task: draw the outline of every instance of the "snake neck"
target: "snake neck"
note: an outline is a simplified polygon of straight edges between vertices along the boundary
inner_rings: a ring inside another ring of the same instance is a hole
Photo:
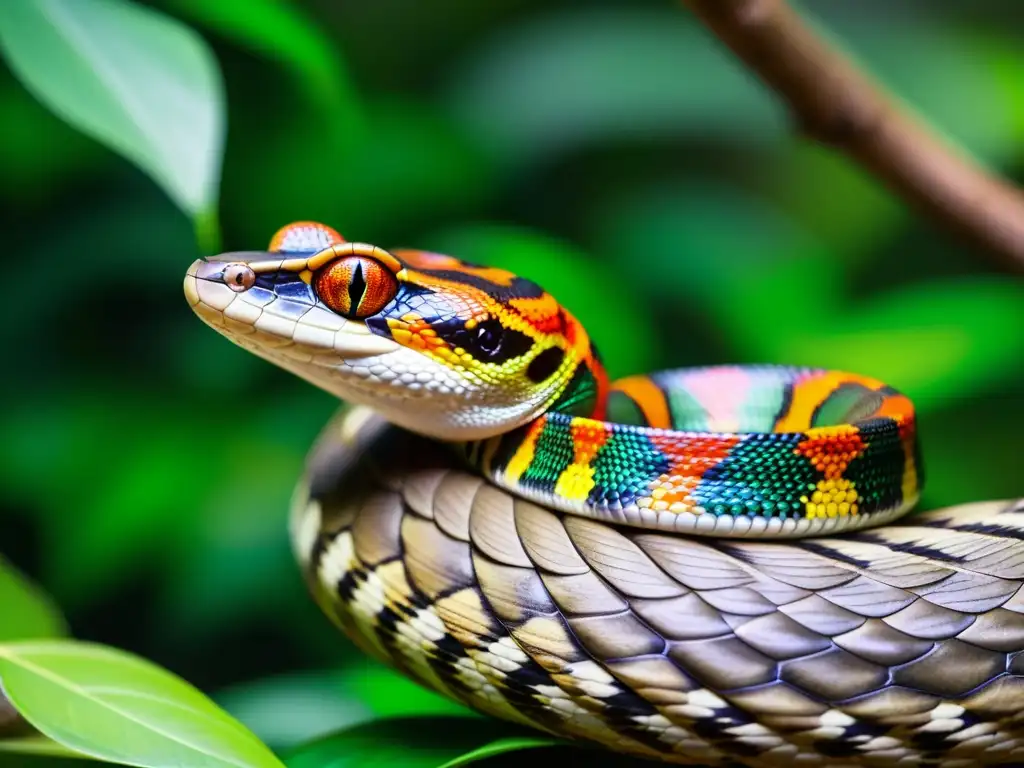
[[[609,380],[597,349],[588,339],[586,352],[582,356],[571,379],[546,412],[597,420],[603,420],[607,417],[609,398]]]
[[[518,488],[518,482],[507,482],[505,470],[509,463],[524,446],[534,445],[537,437],[551,418],[568,422],[578,419],[601,424],[609,416],[610,382],[598,351],[579,325],[579,333],[584,336],[583,350],[575,370],[563,389],[545,410],[534,419],[512,430],[486,439],[448,443],[470,468],[478,471],[499,485],[515,492]]]

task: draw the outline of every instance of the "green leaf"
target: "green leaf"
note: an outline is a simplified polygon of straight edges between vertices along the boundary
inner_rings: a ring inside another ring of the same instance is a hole
[[[507,737],[496,739],[477,748],[451,759],[438,768],[455,768],[459,766],[466,765],[510,752],[562,745],[563,744],[553,739],[545,739],[538,737]]]
[[[595,342],[612,377],[649,370],[655,359],[655,331],[653,318],[642,301],[631,305],[628,312],[610,312],[609,308],[623,305],[622,280],[613,273],[597,269],[593,259],[581,251],[555,239],[526,229],[489,224],[476,224],[456,227],[427,236],[419,247],[429,248],[472,262],[504,268],[538,283],[579,319]]]
[[[15,569],[15,568],[0,556],[0,642],[36,638],[60,637],[66,633],[66,625],[57,608],[43,592]]]
[[[25,0],[0,4],[0,43],[13,72],[42,103],[75,127],[130,160],[155,180],[182,210],[199,221],[205,249],[217,248],[211,221],[215,219],[225,121],[221,78],[216,62],[204,42],[190,29],[163,15],[123,0]]]
[[[39,641],[0,645],[0,681],[9,699],[22,716],[41,733],[68,748],[105,761],[152,768],[175,768],[185,765],[195,768],[278,768],[282,764],[253,734],[212,703],[207,697],[181,679],[142,658],[111,648],[77,641]]]
[[[345,768],[352,766],[418,768],[452,768],[509,752],[535,748],[564,746],[566,742],[549,737],[530,735],[498,721],[486,721],[457,717],[423,717],[419,718],[390,718],[358,725],[299,748],[286,758],[287,768]]]
[[[365,117],[336,42],[307,17],[304,10],[295,4],[277,0],[166,0],[164,6],[179,14],[202,24],[292,69],[308,97],[325,111],[325,119],[332,120],[333,131],[346,135],[346,145],[352,145],[362,138],[365,132]]]

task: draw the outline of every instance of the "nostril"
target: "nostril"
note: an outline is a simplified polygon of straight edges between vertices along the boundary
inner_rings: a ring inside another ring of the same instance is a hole
[[[256,278],[255,272],[247,264],[229,264],[223,271],[223,280],[233,291],[240,292],[247,290],[255,284]]]

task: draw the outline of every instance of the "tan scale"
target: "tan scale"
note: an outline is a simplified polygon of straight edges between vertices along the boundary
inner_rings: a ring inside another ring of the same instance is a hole
[[[386,472],[375,452],[376,441],[393,429],[357,408],[333,421],[310,457],[311,483],[322,488],[315,467],[351,466],[318,500],[297,492],[293,529],[316,592],[334,596],[329,608],[343,629],[433,687],[496,716],[552,732],[679,764],[836,767],[914,765],[926,759],[939,768],[1024,763],[1024,678],[1007,673],[1024,639],[1024,552],[1009,537],[971,530],[981,523],[1024,534],[1024,512],[1009,501],[935,511],[861,536],[794,542],[717,541],[617,527],[589,519],[566,517],[513,497],[452,466],[414,437],[401,432],[402,450],[388,449]],[[403,601],[420,619],[407,620],[401,645],[374,640],[381,595],[393,605]],[[381,584],[351,601],[342,601],[335,587],[345,568],[361,569],[363,582]],[[446,673],[438,672],[431,643],[444,634],[465,653]],[[825,742],[844,743],[844,755],[819,750]],[[306,512],[318,523],[318,536],[310,536]],[[525,666],[532,670],[527,683],[516,677]],[[941,752],[920,746],[939,741]]]

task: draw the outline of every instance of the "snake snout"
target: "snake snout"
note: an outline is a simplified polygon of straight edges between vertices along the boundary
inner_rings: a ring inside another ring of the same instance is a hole
[[[200,260],[194,262],[187,271],[184,281],[184,291],[189,304],[194,308],[198,308],[202,305],[216,311],[222,311],[229,305],[237,292],[226,281],[226,271],[234,262]]]
[[[267,257],[272,255],[265,252],[252,251],[221,254],[216,260],[199,259],[195,261],[187,271],[184,281],[184,290],[190,305],[194,308],[204,305],[215,311],[224,311],[236,295],[248,291],[256,283],[256,273],[249,264],[259,262],[266,263]]]

